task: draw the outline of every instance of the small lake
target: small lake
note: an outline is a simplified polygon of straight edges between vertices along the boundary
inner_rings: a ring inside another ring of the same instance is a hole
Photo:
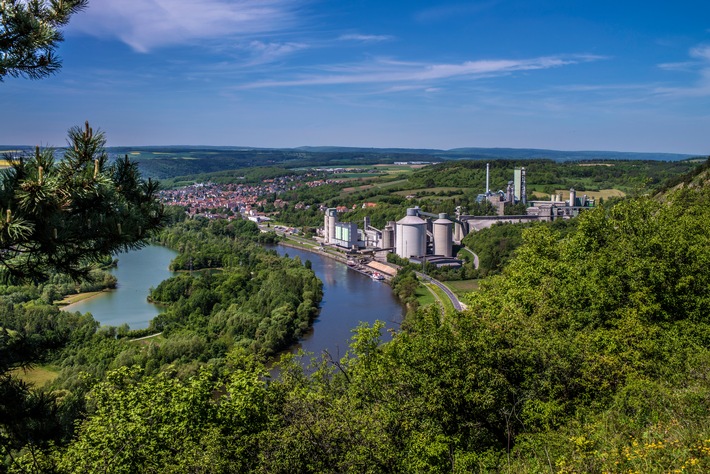
[[[164,310],[160,307],[149,303],[147,299],[151,287],[156,287],[164,280],[173,275],[169,270],[169,264],[178,253],[165,247],[152,245],[141,249],[115,255],[118,260],[118,266],[112,270],[118,281],[116,290],[105,292],[92,298],[62,308],[68,311],[90,312],[97,321],[104,325],[119,326],[126,323],[133,329],[142,329],[148,327],[150,320]]]

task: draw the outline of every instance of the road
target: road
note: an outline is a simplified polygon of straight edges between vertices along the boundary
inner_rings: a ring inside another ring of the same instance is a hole
[[[419,272],[415,272],[418,277],[427,282],[432,283],[439,287],[450,299],[454,307],[458,311],[462,311],[464,308],[462,304],[451,290],[439,281]]]
[[[477,254],[476,254],[471,250],[464,246],[463,248],[462,246],[462,250],[466,251],[472,255],[473,256],[473,260],[474,268],[477,269],[479,268],[479,258]]]

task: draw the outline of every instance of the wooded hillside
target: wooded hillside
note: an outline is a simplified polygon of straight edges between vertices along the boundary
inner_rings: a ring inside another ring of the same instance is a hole
[[[417,312],[389,344],[379,345],[378,328],[360,327],[345,359],[323,359],[312,372],[289,360],[282,363],[279,379],[266,379],[264,367],[240,349],[233,350],[222,365],[206,364],[198,377],[176,378],[169,371],[147,377],[140,369],[119,368],[90,390],[87,416],[70,444],[24,454],[23,463],[66,472],[165,472],[197,470],[204,472],[468,472],[473,471],[552,472],[706,472],[710,467],[710,389],[706,381],[710,368],[710,275],[705,271],[710,259],[710,188],[686,186],[661,200],[640,197],[586,212],[564,238],[552,227],[538,226],[524,230],[524,242],[502,274],[484,281],[481,291],[468,296],[469,310],[443,318],[436,310]]]

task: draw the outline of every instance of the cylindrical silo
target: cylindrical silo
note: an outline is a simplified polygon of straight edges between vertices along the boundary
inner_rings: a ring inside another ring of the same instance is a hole
[[[453,222],[449,220],[447,214],[441,213],[436,221],[434,221],[433,226],[434,254],[452,258],[452,245],[453,241],[452,232],[452,226]]]
[[[397,224],[396,226],[396,221],[388,221],[387,225],[391,227],[392,231],[392,239],[391,248],[395,249],[397,240],[396,232]]]
[[[570,192],[569,206],[575,206],[576,198],[576,193],[573,187],[572,189],[571,187]]]
[[[331,243],[335,240],[335,233],[336,224],[338,220],[337,215],[337,210],[334,208],[328,208],[327,212],[329,216],[329,220],[328,237],[327,241]]]
[[[407,209],[407,216],[396,222],[396,254],[402,258],[409,258],[413,256],[422,256],[426,254],[426,222],[419,217],[416,209]]]
[[[464,228],[463,227],[460,221],[456,221],[454,225],[454,238],[459,244],[461,241],[465,236]]]
[[[383,240],[382,241],[382,248],[387,249],[394,247],[394,235],[395,229],[393,225],[387,224],[384,229],[382,233]]]

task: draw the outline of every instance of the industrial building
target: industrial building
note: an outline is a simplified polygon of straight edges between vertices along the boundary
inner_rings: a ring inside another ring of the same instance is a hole
[[[391,251],[403,258],[423,257],[435,255],[445,259],[453,259],[454,227],[458,226],[457,235],[463,235],[461,223],[450,219],[447,214],[434,214],[426,213],[416,207],[407,209],[406,216],[398,221],[391,221],[381,230],[371,226],[369,217],[365,217],[363,223],[363,229],[358,229],[356,224],[352,222],[340,222],[335,208],[326,209],[324,219],[323,242],[349,250],[358,250]]]
[[[486,163],[486,183],[485,192],[477,196],[477,202],[488,201],[496,210],[499,216],[505,215],[505,207],[521,202],[526,203],[526,195],[527,191],[526,184],[526,173],[525,168],[514,168],[513,180],[508,182],[507,186],[505,191],[501,190],[493,193],[490,189],[490,164]]]
[[[459,244],[468,233],[489,227],[496,223],[516,223],[574,217],[582,210],[595,206],[594,200],[585,195],[579,196],[574,189],[570,189],[569,199],[565,201],[560,194],[551,195],[550,200],[541,201],[537,200],[531,201],[526,213],[522,215],[504,215],[506,206],[521,202],[528,204],[526,198],[526,177],[525,168],[515,168],[513,174],[513,180],[509,181],[506,191],[490,192],[490,164],[486,165],[486,193],[478,195],[480,200],[486,199],[495,206],[498,212],[497,216],[483,216],[465,215],[459,207],[455,216],[427,213],[416,207],[407,209],[405,217],[397,221],[389,221],[381,231],[371,225],[369,216],[364,218],[362,230],[353,222],[339,222],[337,208],[328,208],[325,212],[323,235],[323,243],[337,246],[349,250],[364,250],[374,252],[395,252],[399,257],[419,263],[427,262],[442,266],[459,266],[462,262],[454,257],[454,243]]]
[[[395,253],[402,258],[409,258],[413,256],[418,256],[425,255],[426,251],[426,221],[420,218],[416,209],[407,209],[407,215],[396,223],[395,244],[396,249]]]
[[[556,218],[569,218],[577,216],[581,211],[595,207],[595,199],[589,197],[585,194],[579,197],[573,187],[569,192],[569,200],[564,200],[562,194],[552,194],[549,200],[534,200],[530,202],[531,206],[527,208],[527,215],[536,216],[543,220],[553,220]]]

